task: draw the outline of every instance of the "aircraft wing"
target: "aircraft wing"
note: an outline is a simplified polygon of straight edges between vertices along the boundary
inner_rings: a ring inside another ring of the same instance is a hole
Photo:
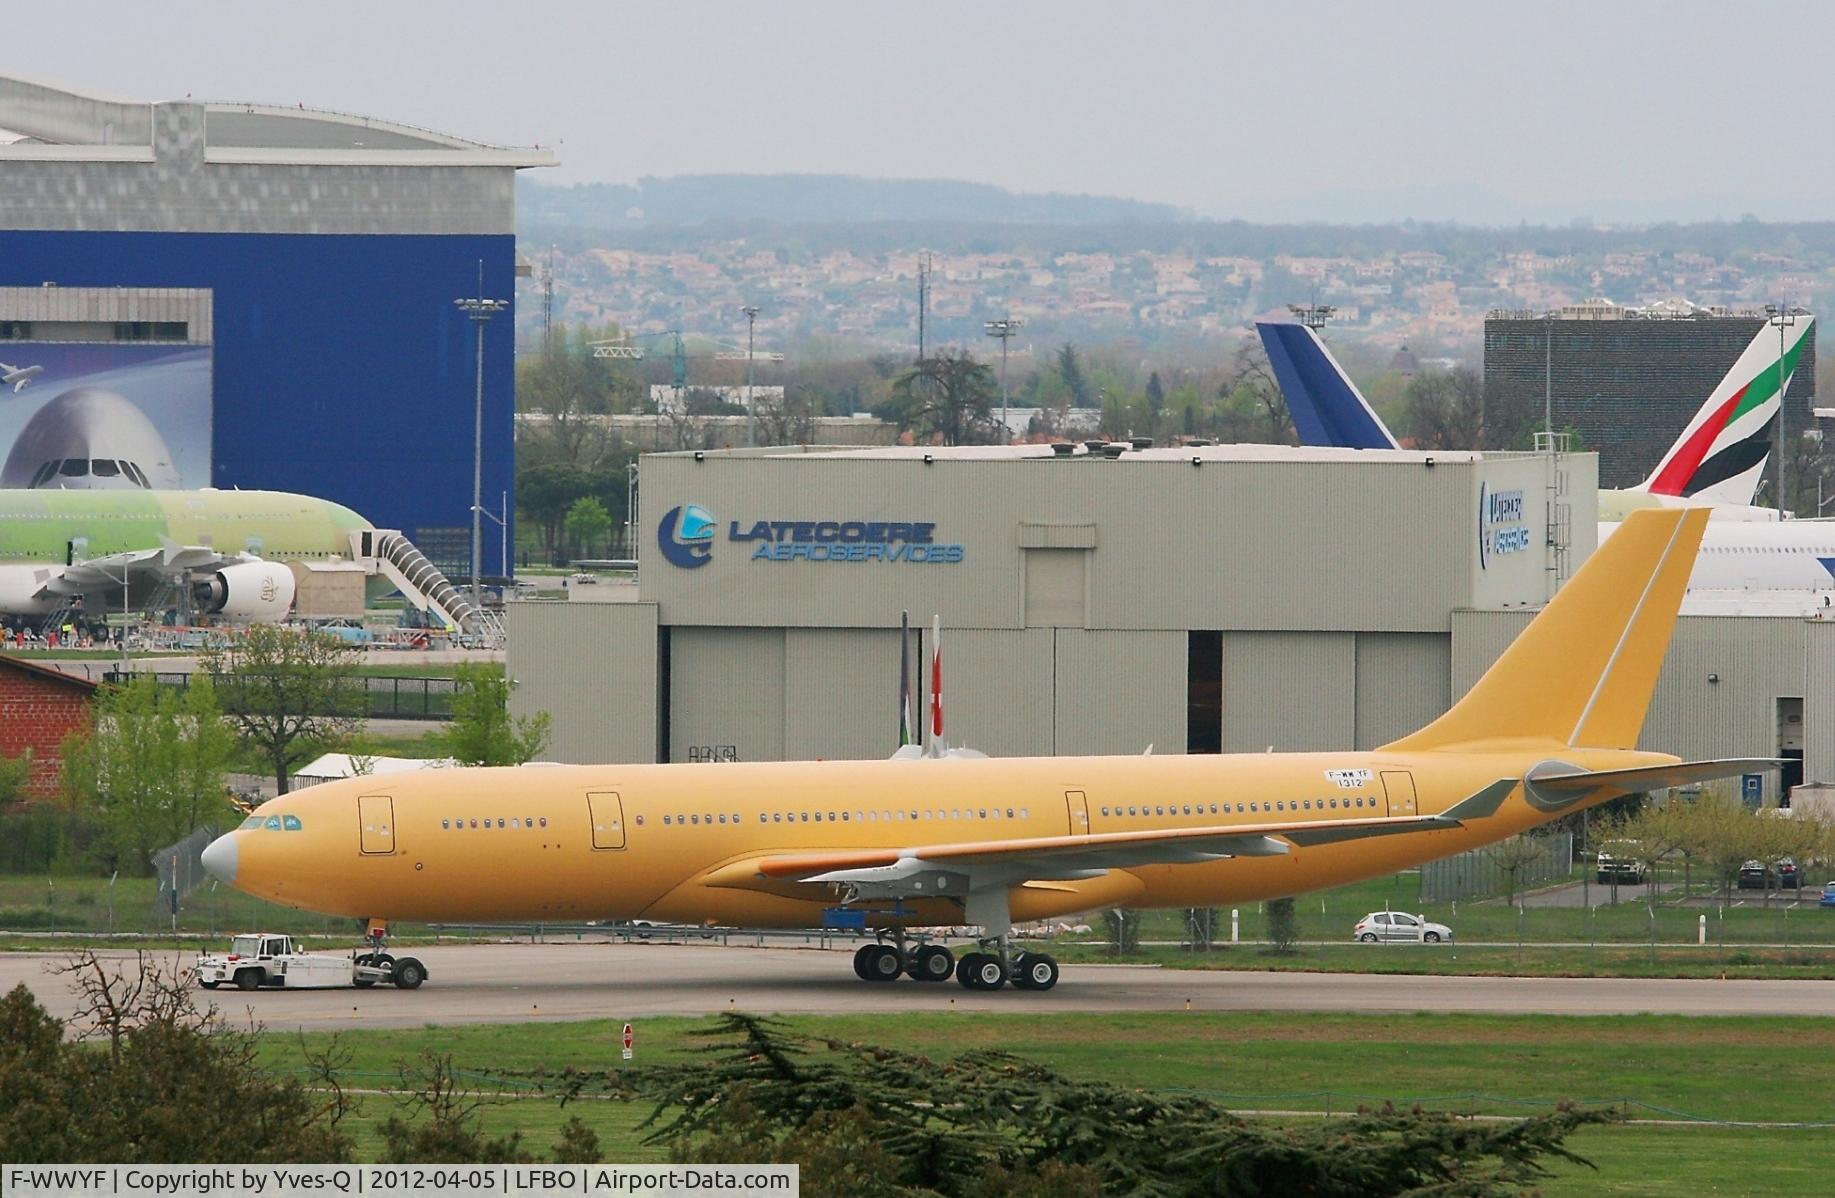
[[[160,548],[127,551],[79,561],[52,573],[37,592],[38,596],[71,596],[122,586],[124,579],[132,585],[150,579],[167,578],[194,570],[217,566],[235,560],[210,546],[183,546],[163,536]]]
[[[1098,876],[1108,870],[1155,865],[1198,864],[1234,857],[1278,856],[1300,847],[1462,826],[1463,819],[1491,814],[1518,783],[1505,778],[1444,814],[1401,817],[1364,817],[1288,823],[1262,823],[966,842],[901,848],[794,852],[758,857],[729,864],[703,880],[709,886],[779,890],[785,883],[842,884],[870,893],[909,897],[925,894],[948,894],[1030,882],[1075,880]],[[947,879],[961,878],[953,888]]]

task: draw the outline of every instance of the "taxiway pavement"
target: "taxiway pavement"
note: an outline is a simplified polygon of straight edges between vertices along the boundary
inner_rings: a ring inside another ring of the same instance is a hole
[[[213,992],[202,996],[240,1021],[246,1010],[269,1029],[393,1028],[443,1024],[704,1014],[726,1010],[803,1014],[932,1011],[1071,1012],[1196,1011],[1455,1012],[1585,1015],[1652,1013],[1685,1016],[1835,1014],[1835,981],[1457,977],[1371,974],[1178,970],[1132,965],[1066,965],[1059,985],[1048,993],[967,991],[955,983],[866,983],[854,978],[845,952],[786,948],[764,949],[698,945],[584,943],[439,945],[401,950],[423,960],[431,979],[417,992],[382,985],[368,990]],[[66,981],[46,969],[69,959],[63,953],[0,953],[0,991],[24,981],[55,1015],[70,1017],[77,1002]],[[153,955],[165,964],[187,965],[194,954],[166,951]],[[132,967],[134,953],[110,952],[103,955]]]

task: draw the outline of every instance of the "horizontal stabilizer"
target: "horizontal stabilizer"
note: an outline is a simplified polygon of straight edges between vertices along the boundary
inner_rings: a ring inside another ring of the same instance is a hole
[[[1608,787],[1627,793],[1672,787],[1776,769],[1782,763],[1776,759],[1736,758],[1683,762],[1671,765],[1629,768],[1614,770],[1543,773],[1532,771],[1529,780],[1533,789],[1546,793],[1573,794]]]

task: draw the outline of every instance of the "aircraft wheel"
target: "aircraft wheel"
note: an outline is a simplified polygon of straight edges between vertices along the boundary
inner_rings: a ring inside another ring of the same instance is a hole
[[[904,963],[898,950],[891,945],[875,944],[867,947],[867,954],[864,959],[865,979],[874,982],[887,982],[895,980],[903,970]]]
[[[985,955],[977,952],[972,952],[963,956],[956,965],[956,979],[964,989],[980,989],[978,981],[979,966]]]
[[[1000,989],[1007,981],[1006,971],[999,955],[976,953],[967,958],[957,967],[959,976],[966,969],[973,977],[970,988],[991,991]]]
[[[853,959],[853,967],[856,974],[861,980],[867,980],[869,975],[867,962],[870,956],[878,946],[874,944],[867,944],[857,949]]]
[[[948,980],[955,969],[955,960],[949,949],[940,945],[925,945],[916,951],[908,967],[909,976],[915,980],[927,982],[940,982]]]
[[[1045,954],[1025,954],[1020,962],[1014,967],[1013,983],[1023,989],[1043,991],[1053,988],[1057,983],[1059,976],[1059,968],[1054,958]]]
[[[1359,938],[1361,942],[1368,943],[1375,943],[1378,937],[1373,933],[1365,932]]]
[[[392,980],[397,987],[408,990],[417,989],[426,979],[427,974],[423,965],[416,958],[408,957],[396,962]]]

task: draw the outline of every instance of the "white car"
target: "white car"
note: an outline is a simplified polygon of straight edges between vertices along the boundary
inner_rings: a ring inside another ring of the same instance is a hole
[[[1445,925],[1428,921],[1421,916],[1400,912],[1385,911],[1368,914],[1356,924],[1353,933],[1353,940],[1366,943],[1393,941],[1428,943],[1453,942],[1453,931]]]

